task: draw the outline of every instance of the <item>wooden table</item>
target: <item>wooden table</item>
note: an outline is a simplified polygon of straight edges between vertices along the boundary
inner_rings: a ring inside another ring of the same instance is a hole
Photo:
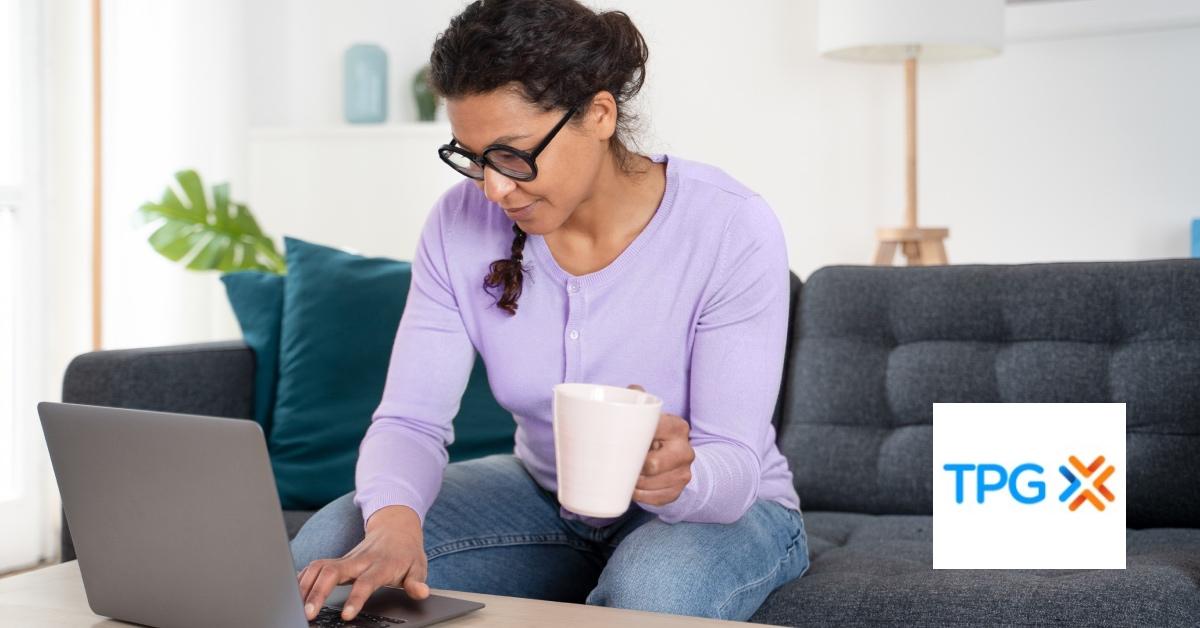
[[[707,626],[750,626],[755,624],[722,621],[681,616],[498,596],[436,590],[433,592],[485,603],[486,608],[438,625],[453,628],[481,626],[534,628],[545,627],[595,628],[626,627],[697,628]],[[55,627],[70,628],[100,626],[131,626],[135,625],[95,615],[88,606],[77,560],[64,563],[0,579],[0,624],[6,626]]]

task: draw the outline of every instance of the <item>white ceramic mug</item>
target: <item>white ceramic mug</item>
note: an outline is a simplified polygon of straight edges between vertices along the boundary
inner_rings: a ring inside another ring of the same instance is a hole
[[[662,400],[654,395],[634,389],[588,383],[562,383],[554,386],[552,403],[559,502],[569,511],[591,517],[617,517],[629,508],[638,477],[652,442],[662,411]]]

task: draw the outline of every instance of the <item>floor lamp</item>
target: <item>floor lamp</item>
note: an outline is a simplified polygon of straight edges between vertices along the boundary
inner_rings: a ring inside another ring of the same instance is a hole
[[[876,265],[891,265],[897,248],[904,254],[909,265],[947,264],[944,241],[949,235],[948,228],[922,228],[918,223],[917,182],[917,62],[963,60],[995,55],[1001,51],[1004,28],[1004,0],[821,0],[819,7],[819,51],[828,58],[864,62],[903,63],[905,68],[906,172],[906,203],[903,226],[877,229]]]

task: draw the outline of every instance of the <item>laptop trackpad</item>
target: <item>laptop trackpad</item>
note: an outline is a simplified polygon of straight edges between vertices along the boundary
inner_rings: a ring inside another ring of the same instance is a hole
[[[437,595],[431,595],[424,600],[412,600],[402,589],[386,586],[376,590],[368,599],[360,612],[404,621],[403,628],[418,628],[463,615],[484,607],[482,603]],[[352,589],[352,583],[334,587],[324,605],[341,609]]]

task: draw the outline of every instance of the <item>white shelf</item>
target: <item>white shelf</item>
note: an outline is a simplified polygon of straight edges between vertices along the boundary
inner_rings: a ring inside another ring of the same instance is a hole
[[[429,122],[388,123],[372,124],[350,124],[304,127],[259,127],[250,129],[250,140],[255,141],[302,141],[325,140],[390,139],[400,139],[411,138],[415,139],[440,138],[442,144],[449,140],[451,132],[449,123],[439,121]]]

